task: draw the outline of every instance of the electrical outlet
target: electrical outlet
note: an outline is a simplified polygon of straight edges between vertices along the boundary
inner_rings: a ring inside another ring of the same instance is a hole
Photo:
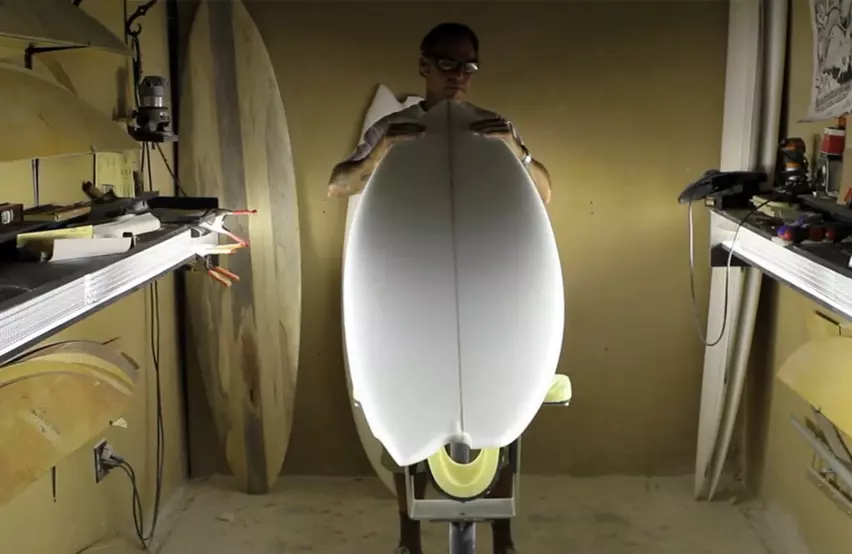
[[[113,467],[111,467],[103,463],[104,459],[109,456],[111,450],[109,445],[105,439],[103,439],[95,445],[93,450],[94,460],[95,479],[97,484],[104,479]]]

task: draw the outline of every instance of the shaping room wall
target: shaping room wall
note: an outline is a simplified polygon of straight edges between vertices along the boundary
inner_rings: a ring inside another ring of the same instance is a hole
[[[130,486],[123,472],[116,471],[100,484],[95,484],[92,459],[94,441],[65,460],[57,467],[57,499],[53,502],[50,475],[45,476],[0,510],[0,552],[26,554],[76,554],[89,545],[119,532],[132,536],[132,524]],[[121,348],[141,365],[140,385],[125,415],[128,429],[113,428],[102,433],[135,468],[142,490],[146,516],[148,520],[153,499],[155,458],[155,402],[149,337],[148,290],[135,293],[62,332],[51,340],[87,339],[103,341],[117,337]],[[185,479],[184,458],[185,454],[177,361],[176,326],[173,278],[167,277],[159,282],[161,333],[161,364],[166,432],[166,451],[164,501],[168,501]],[[124,76],[130,65],[115,55],[89,51],[72,51],[53,55],[68,74],[79,95],[112,118],[127,85]],[[92,177],[92,157],[88,155],[41,160],[40,202],[68,202],[85,199],[81,189],[82,182]],[[161,2],[143,19],[144,29],[141,39],[146,72],[168,75],[168,63],[165,8]],[[31,166],[29,160],[0,165],[0,198],[33,205]],[[80,7],[123,38],[123,2],[116,0],[86,0]],[[156,155],[153,168],[156,187],[165,194],[172,194],[173,185],[160,159]],[[0,57],[13,56],[22,63],[23,55],[5,49]],[[130,1],[130,11],[134,10],[138,2]]]
[[[504,114],[516,123],[533,153],[551,170],[555,191],[550,209],[564,265],[568,322],[560,370],[574,380],[575,400],[570,409],[544,409],[525,436],[524,461],[526,472],[583,474],[681,474],[693,469],[703,350],[693,325],[687,265],[686,211],[675,200],[686,184],[719,162],[728,11],[726,2],[248,2],[248,6],[266,42],[277,73],[288,118],[299,185],[304,281],[302,342],[295,423],[285,469],[286,473],[367,474],[371,471],[358,442],[347,397],[341,344],[340,288],[345,202],[327,199],[325,189],[331,167],[354,148],[364,113],[379,82],[398,93],[423,93],[417,66],[419,40],[431,26],[443,20],[467,21],[480,36],[483,70],[475,79],[470,100]],[[708,290],[705,269],[697,277],[697,291]],[[206,402],[196,390],[190,401],[197,405]],[[698,309],[705,310],[706,295],[702,292]],[[705,229],[703,213],[695,228]]]
[[[839,554],[848,552],[852,536],[852,521],[804,476],[813,459],[813,452],[789,423],[790,414],[802,421],[811,414],[808,404],[775,377],[788,356],[812,337],[809,324],[814,312],[823,309],[794,290],[769,279],[764,280],[751,365],[748,402],[747,478],[750,488],[764,501],[773,507],[771,511],[796,527],[813,554]],[[789,88],[788,136],[797,136],[805,139],[812,161],[816,142],[822,131],[830,122],[804,123],[798,122],[808,111],[812,76],[812,34],[808,0],[793,0],[792,5]],[[790,533],[789,526],[786,531],[780,528],[775,531],[782,536]]]

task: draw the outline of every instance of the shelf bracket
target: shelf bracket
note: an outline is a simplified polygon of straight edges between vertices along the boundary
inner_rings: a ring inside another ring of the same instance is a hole
[[[33,68],[33,57],[38,54],[58,51],[62,51],[75,49],[88,48],[88,46],[78,45],[71,46],[42,47],[30,46],[25,51],[25,67],[31,71]]]

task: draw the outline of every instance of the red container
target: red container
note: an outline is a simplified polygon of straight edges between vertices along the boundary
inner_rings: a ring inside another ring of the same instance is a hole
[[[820,153],[825,155],[834,156],[842,156],[845,146],[845,129],[833,127],[827,127],[824,130],[820,147]]]

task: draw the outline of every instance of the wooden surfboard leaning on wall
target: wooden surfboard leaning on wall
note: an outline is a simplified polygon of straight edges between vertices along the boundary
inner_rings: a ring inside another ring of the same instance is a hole
[[[187,277],[188,361],[202,375],[217,430],[228,464],[243,490],[250,493],[267,493],[276,480],[286,455],[293,418],[298,361],[301,309],[301,258],[296,185],[286,118],[273,66],[260,34],[242,2],[218,0],[200,3],[188,41],[180,111],[180,175],[182,186],[192,195],[219,197],[222,208],[258,210],[251,218],[228,218],[228,227],[251,244],[219,262],[241,278],[228,289],[203,274]]]

